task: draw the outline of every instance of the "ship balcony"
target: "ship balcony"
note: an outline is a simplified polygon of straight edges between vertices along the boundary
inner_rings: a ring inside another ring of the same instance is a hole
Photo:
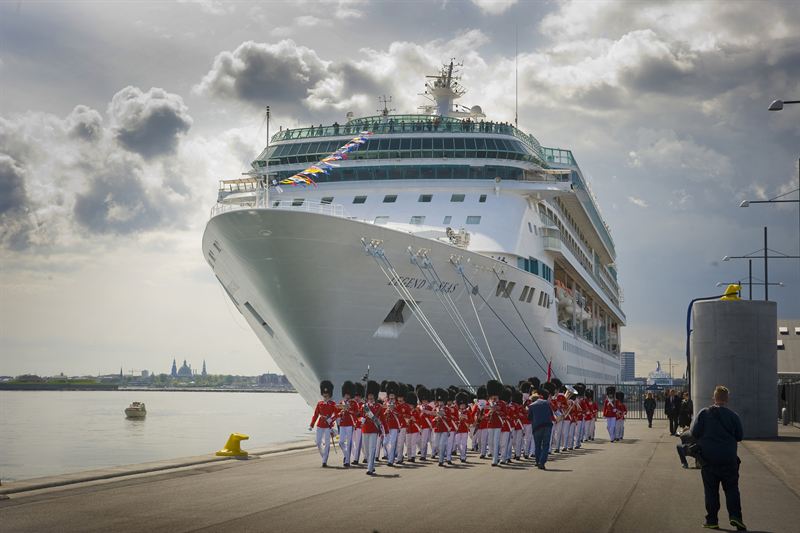
[[[272,200],[268,202],[268,208],[273,209],[300,211],[325,215],[342,218],[347,217],[343,205],[324,202],[316,202],[301,198],[288,200]],[[246,209],[253,209],[258,207],[254,196],[251,201],[247,201],[242,203],[217,203],[211,210],[211,217],[230,211]]]

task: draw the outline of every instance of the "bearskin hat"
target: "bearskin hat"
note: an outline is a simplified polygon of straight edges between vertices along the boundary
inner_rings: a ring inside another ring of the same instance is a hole
[[[512,391],[511,387],[505,387],[501,388],[499,395],[499,399],[507,403],[511,401]]]
[[[616,399],[621,402],[624,402],[624,398],[625,396],[624,392],[620,391],[617,391],[615,395]]]
[[[405,395],[405,402],[413,406],[416,406],[418,402],[418,398],[416,393],[412,391],[408,391]]]
[[[456,394],[455,400],[458,405],[465,404],[469,403],[469,395],[465,392],[458,392],[460,393]]]
[[[408,392],[409,392],[409,389],[406,384],[400,383],[398,387],[398,397],[403,397],[403,399]]]
[[[527,382],[522,382],[520,386],[520,391],[525,394],[530,394],[532,387],[531,383]]]
[[[393,381],[389,381],[388,383],[387,381],[385,388],[385,392],[389,395],[397,395],[399,391],[399,387],[397,383]]]
[[[532,385],[533,389],[537,390],[539,389],[541,384],[541,380],[537,377],[530,377],[532,378],[528,378],[528,382]]]
[[[419,401],[422,402],[426,402],[430,401],[430,394],[428,389],[421,385],[417,388],[416,393]]]
[[[332,382],[328,380],[324,380],[320,382],[320,394],[322,395],[329,394],[327,395],[331,395],[333,394],[333,390],[334,388]]]
[[[518,404],[523,404],[523,396],[521,392],[517,391],[516,391],[512,393],[512,402]]]
[[[445,389],[441,388],[437,388],[435,391],[434,397],[435,401],[444,402],[446,402],[448,398],[448,391]]]
[[[591,389],[587,389],[585,393],[586,398],[589,400],[593,400],[594,398],[594,391]]]
[[[562,389],[563,383],[560,379],[556,378],[553,378],[551,381],[556,387],[557,391],[558,390]]]
[[[486,385],[487,395],[488,397],[495,396],[499,396],[500,392],[502,388],[502,384],[496,380],[489,380]]]
[[[584,396],[586,389],[586,385],[582,383],[579,382],[574,385],[574,387],[578,394],[578,396]]]
[[[606,387],[606,392],[607,396],[611,396],[612,397],[614,396],[616,392],[616,388],[613,386],[610,386]]]
[[[544,384],[542,384],[542,385],[538,392],[540,398],[544,399],[548,399],[551,395],[552,394],[549,389],[544,386],[547,385],[552,385],[552,384],[548,382]]]
[[[380,385],[375,381],[371,380],[367,382],[366,391],[367,395],[373,395],[376,399],[380,391]]]
[[[352,381],[346,380],[342,385],[341,390],[342,396],[348,395],[352,397],[354,395],[355,389],[354,383]]]
[[[541,385],[541,389],[542,389],[548,392],[548,395],[554,395],[556,391],[556,386],[554,383],[550,382],[546,382]]]
[[[384,380],[380,382],[380,392],[386,392],[386,389],[388,382],[387,380]]]
[[[448,395],[447,400],[450,401],[455,401],[458,393],[458,390],[452,387],[448,389],[447,394]]]
[[[364,384],[357,382],[354,385],[354,396],[362,397],[363,398],[365,394]]]
[[[487,397],[487,389],[485,385],[482,385],[477,388],[476,395],[477,393],[477,399],[486,399]]]

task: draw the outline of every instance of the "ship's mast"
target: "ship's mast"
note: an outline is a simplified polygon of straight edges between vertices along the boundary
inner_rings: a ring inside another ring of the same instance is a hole
[[[435,104],[435,113],[442,116],[452,116],[455,114],[453,109],[454,101],[464,95],[466,91],[458,82],[459,76],[456,68],[463,66],[460,64],[456,64],[454,57],[448,65],[444,66],[438,75],[425,76],[430,79],[426,84],[425,96],[429,96]]]

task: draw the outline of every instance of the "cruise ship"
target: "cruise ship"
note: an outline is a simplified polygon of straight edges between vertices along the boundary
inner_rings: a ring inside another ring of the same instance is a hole
[[[347,116],[343,123],[278,131],[252,163],[252,170],[237,179],[223,180],[202,239],[203,255],[227,294],[282,371],[309,405],[317,401],[320,381],[360,380],[369,368],[370,379],[439,386],[475,387],[493,378],[511,384],[535,375],[544,381],[548,374],[566,383],[615,383],[619,381],[621,329],[625,322],[613,240],[587,182],[570,149],[548,148],[514,125],[491,120],[479,106],[466,107],[455,102],[467,92],[460,83],[459,66],[450,62],[425,82],[425,104],[413,114],[396,114],[385,105],[375,116]],[[337,164],[318,166],[311,186],[280,185],[331,154],[340,154]],[[355,148],[344,156],[341,146]]]

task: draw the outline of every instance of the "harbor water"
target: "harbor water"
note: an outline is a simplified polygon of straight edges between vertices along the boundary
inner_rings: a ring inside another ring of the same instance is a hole
[[[243,443],[243,449],[253,449],[276,443],[310,439],[307,429],[312,412],[300,396],[294,393],[169,392],[150,391],[0,391],[0,483],[112,466],[138,463],[211,453],[221,448],[231,432],[241,432],[251,437]],[[126,419],[124,410],[133,400],[146,403],[147,417],[140,420]]]

